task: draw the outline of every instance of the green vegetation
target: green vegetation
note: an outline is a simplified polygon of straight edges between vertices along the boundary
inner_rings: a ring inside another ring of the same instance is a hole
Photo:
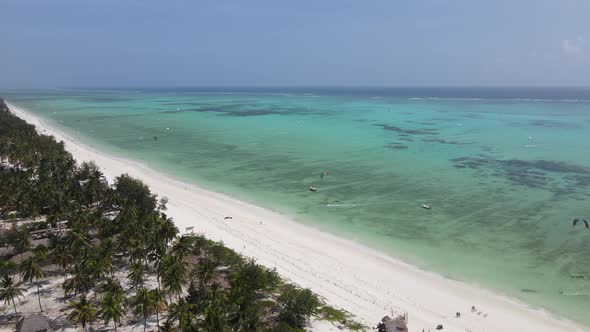
[[[27,282],[31,282],[35,281],[37,288],[37,293],[40,312],[44,312],[41,304],[40,293],[39,279],[45,278],[45,274],[41,268],[38,263],[38,256],[34,255],[26,260],[22,263],[21,263],[19,267],[21,271],[21,277],[23,281]]]
[[[97,310],[94,306],[86,297],[86,295],[81,295],[78,301],[73,301],[70,305],[71,311],[68,315],[68,319],[69,319],[77,324],[81,324],[84,331],[86,331],[86,325],[92,322],[96,319],[97,315]]]
[[[103,319],[105,324],[109,324],[109,321],[113,321],[115,331],[117,331],[117,324],[120,324],[121,319],[125,314],[124,304],[125,299],[122,291],[110,290],[106,290],[99,304],[98,316]]]
[[[353,319],[350,313],[343,310],[338,309],[325,305],[323,305],[319,310],[318,315],[320,319],[330,321],[350,331],[364,331],[368,329],[368,327],[364,325]]]
[[[299,289],[291,285],[286,285],[278,299],[278,302],[281,308],[281,311],[279,315],[280,320],[296,327],[305,327],[306,318],[311,315],[317,313],[317,309],[320,304],[318,298],[308,289]]]
[[[15,300],[23,296],[24,288],[22,288],[20,283],[16,283],[12,277],[5,275],[0,282],[0,299],[7,305],[12,304],[15,312],[15,317],[18,317],[18,313],[16,304]]]
[[[0,235],[1,242],[13,248],[13,255],[28,253],[18,268],[23,281],[36,284],[40,312],[43,311],[41,296],[41,280],[53,276],[63,280],[64,297],[71,297],[68,319],[84,328],[96,322],[113,325],[115,330],[130,320],[142,321],[146,331],[149,317],[156,316],[158,330],[205,331],[299,331],[306,326],[310,316],[324,317],[349,327],[353,326],[347,314],[324,306],[314,293],[283,282],[276,271],[268,269],[224,246],[199,235],[178,235],[178,230],[166,213],[166,198],[160,199],[142,182],[127,175],[118,176],[110,186],[97,166],[92,163],[77,164],[61,143],[57,143],[52,137],[37,134],[34,127],[11,114],[0,99],[0,220],[13,228]],[[0,285],[0,299],[13,306],[17,316],[17,303],[23,292],[22,286],[7,274]],[[50,239],[47,248],[35,245],[31,240],[33,235]],[[0,273],[16,274],[14,264],[2,263]],[[55,265],[53,274],[44,271],[49,264]]]

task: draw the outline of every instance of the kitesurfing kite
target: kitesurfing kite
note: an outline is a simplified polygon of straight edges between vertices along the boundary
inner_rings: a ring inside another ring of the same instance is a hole
[[[588,229],[589,227],[589,223],[586,219],[579,217],[578,217],[573,220],[573,226],[575,227],[577,223],[581,221],[582,222],[584,223],[586,228]]]

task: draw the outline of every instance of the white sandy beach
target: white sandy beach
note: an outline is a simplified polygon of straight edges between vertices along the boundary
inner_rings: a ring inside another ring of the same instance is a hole
[[[157,172],[142,164],[102,153],[55,129],[39,118],[13,105],[8,105],[15,114],[37,127],[39,131],[64,141],[66,147],[78,161],[96,161],[109,180],[123,173],[142,179],[156,193],[169,199],[168,212],[182,232],[189,226],[194,226],[195,231],[215,240],[221,240],[229,247],[248,256],[256,258],[259,263],[271,268],[275,267],[280,274],[303,287],[308,287],[326,299],[328,303],[351,312],[369,326],[375,326],[383,316],[390,315],[392,310],[396,313],[408,312],[410,331],[434,331],[437,324],[443,324],[445,331],[569,331],[583,331],[588,330],[569,321],[557,318],[550,314],[475,286],[447,279],[439,275],[424,271],[353,242],[336,237],[301,224],[284,215],[176,180]],[[461,318],[455,318],[455,312],[461,312]],[[477,308],[479,312],[471,312],[472,305]],[[224,220],[224,216],[233,216],[232,220]]]

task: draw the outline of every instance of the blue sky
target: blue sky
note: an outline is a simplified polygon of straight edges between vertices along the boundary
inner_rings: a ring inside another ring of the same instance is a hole
[[[345,0],[249,1],[47,0],[0,0],[0,88],[99,86],[365,86],[590,86],[590,1],[586,0],[453,0],[417,0],[351,1]]]

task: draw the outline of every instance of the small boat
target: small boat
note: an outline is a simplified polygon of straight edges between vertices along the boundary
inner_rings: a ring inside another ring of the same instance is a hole
[[[310,186],[309,189],[309,191],[316,192],[317,191],[316,187]]]
[[[423,204],[420,205],[420,206],[425,209],[431,209],[432,207],[431,205]]]

